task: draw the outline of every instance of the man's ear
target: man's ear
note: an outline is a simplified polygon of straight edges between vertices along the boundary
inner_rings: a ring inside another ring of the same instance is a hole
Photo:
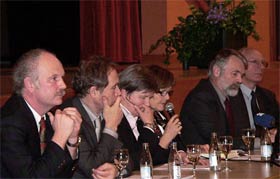
[[[221,71],[220,67],[219,67],[216,65],[214,65],[213,68],[213,74],[215,77],[219,77],[221,73]]]
[[[24,85],[25,89],[29,91],[29,92],[33,92],[36,87],[36,86],[31,78],[32,77],[26,77],[24,80]]]
[[[89,94],[92,96],[96,96],[99,92],[99,90],[97,90],[96,86],[91,86],[89,89]]]

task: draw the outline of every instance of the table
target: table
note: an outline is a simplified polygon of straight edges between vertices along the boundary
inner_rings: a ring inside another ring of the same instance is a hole
[[[208,167],[198,166],[196,172],[196,178],[199,179],[207,178],[208,179],[228,179],[232,178],[239,179],[248,179],[246,178],[261,179],[265,178],[274,179],[279,179],[280,177],[280,167],[275,166],[270,166],[270,163],[250,161],[252,162],[244,161],[228,161],[228,165],[231,170],[232,168],[232,171],[228,172],[214,172],[210,171]],[[168,170],[167,163],[163,165],[154,167],[153,174],[153,179],[168,179]],[[192,169],[191,165],[187,165],[189,166],[182,167],[182,179],[193,178],[192,175]],[[139,179],[140,177],[139,171],[135,171],[128,179]],[[222,166],[224,166],[226,161],[222,161]]]

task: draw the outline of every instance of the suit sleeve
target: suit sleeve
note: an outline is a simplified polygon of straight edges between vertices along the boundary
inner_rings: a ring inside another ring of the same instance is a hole
[[[210,142],[210,136],[212,131],[213,133],[214,129],[215,121],[220,118],[218,115],[219,113],[217,104],[216,99],[206,94],[198,93],[198,94],[191,96],[185,100],[181,110],[180,117],[182,124],[183,129],[182,130],[182,135],[186,143],[188,144],[192,143],[197,144],[205,144]]]
[[[41,157],[37,142],[28,139],[37,139],[36,134],[37,131],[30,131],[30,127],[27,126],[31,124],[26,124],[26,121],[22,120],[19,118],[15,119],[15,116],[5,118],[1,120],[1,158],[2,166],[9,175],[14,178],[53,178],[58,176],[63,173],[67,169],[72,168],[74,162],[68,152],[65,151],[52,141],[48,143],[44,153]],[[34,155],[38,155],[36,159],[34,159]],[[69,177],[72,173],[68,173]]]
[[[113,162],[113,158],[114,150],[120,148],[121,148],[122,144],[119,140],[110,135],[106,133],[102,133],[101,136],[99,143],[94,144],[94,148],[93,149],[93,145],[89,144],[93,142],[88,140],[94,140],[86,136],[84,130],[83,130],[80,135],[82,139],[79,149],[80,154],[79,157],[79,168],[83,173],[83,175],[85,175],[90,178],[92,177],[92,170],[93,168],[97,168],[101,165],[107,162]]]
[[[159,139],[157,135],[153,132],[150,130],[146,128],[142,127],[139,131],[140,134],[138,140],[141,143],[149,143],[149,146],[153,162],[154,165],[158,165],[161,164],[166,163],[168,158],[169,152],[169,150],[167,149],[162,148],[159,144]]]

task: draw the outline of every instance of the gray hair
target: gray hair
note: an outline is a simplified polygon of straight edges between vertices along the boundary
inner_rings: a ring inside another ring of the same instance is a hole
[[[14,68],[13,73],[13,81],[14,85],[13,86],[13,92],[19,95],[21,95],[24,87],[24,79],[27,77],[31,77],[32,80],[35,81],[38,79],[37,67],[38,65],[38,60],[42,53],[51,53],[46,50],[42,49],[33,49],[23,54],[18,60]]]
[[[248,66],[248,64],[247,59],[239,52],[237,50],[224,48],[223,50],[222,48],[211,62],[209,66],[208,75],[210,77],[212,77],[213,73],[213,68],[215,65],[219,67],[222,71],[223,70],[225,66],[228,62],[231,56],[235,56],[241,61],[245,68],[246,70]]]
[[[157,85],[156,81],[151,73],[148,68],[140,64],[135,64],[129,66],[120,73],[120,77],[119,86],[120,89],[125,89],[127,92],[129,94],[135,91],[141,91],[143,90],[149,92],[156,92],[159,90]]]

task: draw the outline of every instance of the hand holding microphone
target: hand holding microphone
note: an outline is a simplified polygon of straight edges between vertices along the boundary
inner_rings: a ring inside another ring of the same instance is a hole
[[[174,109],[174,107],[173,103],[169,102],[165,105],[165,109],[171,119],[175,114]],[[181,135],[181,132],[178,132],[178,136],[180,141],[183,145],[184,147],[185,145],[185,144]],[[181,128],[181,123],[179,120],[179,124]]]

